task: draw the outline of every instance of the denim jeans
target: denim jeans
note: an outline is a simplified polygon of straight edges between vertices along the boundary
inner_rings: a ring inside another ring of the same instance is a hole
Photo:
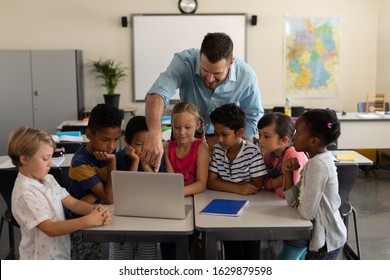
[[[314,251],[308,251],[305,258],[307,260],[335,260],[342,249],[344,247],[341,247],[330,252],[327,252],[327,246],[326,243],[323,247],[318,250],[318,252]]]

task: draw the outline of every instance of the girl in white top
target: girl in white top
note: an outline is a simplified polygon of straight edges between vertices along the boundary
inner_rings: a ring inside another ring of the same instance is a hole
[[[12,213],[20,226],[22,235],[19,251],[20,259],[70,259],[70,240],[69,233],[88,227],[110,224],[112,214],[107,207],[99,205],[94,209],[91,205],[70,196],[68,192],[58,184],[52,175],[48,174],[51,166],[51,160],[55,145],[50,135],[43,131],[35,128],[20,127],[11,133],[8,145],[8,154],[14,165],[18,167],[19,171],[12,194]],[[63,206],[74,212],[84,216],[80,218],[65,221]]]
[[[346,241],[347,232],[339,211],[341,200],[338,193],[338,182],[337,173],[332,154],[326,150],[327,145],[336,141],[340,134],[340,123],[334,111],[327,109],[315,109],[306,112],[298,119],[295,126],[296,132],[293,138],[293,145],[297,151],[307,152],[309,159],[301,173],[301,180],[295,185],[293,181],[293,171],[300,167],[297,158],[291,158],[284,161],[285,173],[285,182],[284,186],[286,199],[289,205],[297,207],[300,214],[304,219],[313,221],[313,228],[312,237],[308,245],[308,252],[305,259],[319,259],[323,260],[336,258]]]

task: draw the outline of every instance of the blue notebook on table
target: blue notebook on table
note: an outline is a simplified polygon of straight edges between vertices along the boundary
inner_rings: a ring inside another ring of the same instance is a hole
[[[221,199],[214,199],[199,213],[204,214],[214,215],[235,216],[239,216],[244,208],[249,202],[248,200],[241,200]]]

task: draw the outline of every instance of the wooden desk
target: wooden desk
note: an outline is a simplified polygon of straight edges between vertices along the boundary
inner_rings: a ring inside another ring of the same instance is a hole
[[[114,216],[113,217],[111,224],[106,226],[89,228],[81,230],[84,241],[93,242],[114,242],[137,241],[168,242],[176,244],[176,255],[178,259],[188,259],[188,236],[192,234],[194,229],[193,198],[191,197],[186,197],[185,201],[186,207],[186,218],[183,220],[134,217]],[[112,211],[114,206],[115,205],[107,205]]]
[[[311,222],[302,218],[296,209],[287,205],[285,199],[281,198],[273,192],[263,190],[253,195],[246,196],[225,192],[208,190],[194,196],[195,228],[203,233],[202,237],[204,254],[206,259],[217,259],[217,242],[225,240],[288,240],[305,239],[309,240],[311,238],[312,224]],[[216,198],[229,199],[247,199],[250,201],[239,217],[230,217],[200,214],[200,212],[211,200]]]
[[[366,115],[365,118],[355,112],[348,112],[344,115],[339,115],[338,117],[340,121],[341,129],[341,134],[337,142],[338,149],[390,149],[390,115],[385,115],[383,116],[371,114]]]

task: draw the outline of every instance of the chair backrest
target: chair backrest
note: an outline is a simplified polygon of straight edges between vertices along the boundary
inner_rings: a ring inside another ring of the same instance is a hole
[[[332,150],[337,150],[337,142],[333,142],[331,143],[326,146],[327,150],[331,151]]]
[[[82,133],[80,134],[85,134],[85,129],[86,131],[87,126],[81,125],[63,125],[61,129],[61,131],[79,131]]]
[[[11,202],[12,192],[14,187],[14,183],[18,174],[19,170],[16,168],[9,168],[5,169],[0,169],[0,192],[10,212],[12,213]],[[13,216],[11,220],[14,220]]]
[[[349,164],[343,165],[338,165],[337,168],[339,187],[339,195],[341,199],[341,203],[343,204],[344,202],[348,200],[350,192],[351,192],[357,178],[359,169],[357,163],[353,163]]]
[[[12,198],[12,193],[14,186],[15,181],[19,171],[17,168],[8,168],[6,169],[0,169],[0,192],[10,212],[12,213],[12,208],[11,204]],[[60,167],[52,167],[48,173],[52,174],[59,184],[62,185],[62,171]],[[16,226],[17,224],[15,220]],[[14,220],[13,216],[12,219]]]
[[[292,117],[298,117],[304,113],[305,111],[305,107],[301,106],[292,106]]]
[[[81,148],[83,144],[79,142],[58,142],[57,144],[56,142],[56,147],[59,148],[63,148],[65,149],[65,153],[72,154],[77,152],[77,150]]]
[[[63,181],[63,173],[62,168],[58,167],[51,167],[49,171],[49,174],[53,175],[53,176],[59,184],[60,185],[63,187],[67,188],[67,186],[64,186]]]
[[[292,106],[291,109],[291,116],[294,117],[298,117],[304,113],[305,111],[305,107],[301,106]],[[273,107],[273,112],[277,112],[284,113],[284,107],[280,107],[276,106],[278,107]]]
[[[121,117],[122,121],[124,118],[124,110],[123,109],[119,109],[119,113]]]
[[[278,106],[277,107],[273,107],[273,110],[271,111],[276,112],[284,113],[284,107]]]

